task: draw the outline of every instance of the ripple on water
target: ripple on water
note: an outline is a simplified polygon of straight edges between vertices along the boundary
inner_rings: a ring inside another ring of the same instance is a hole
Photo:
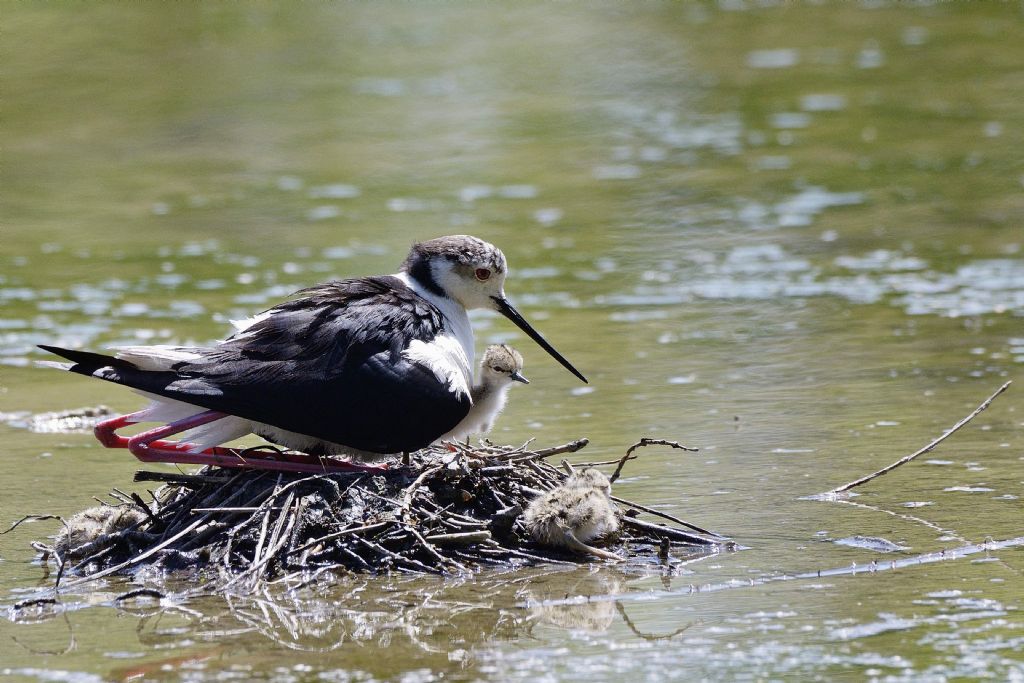
[[[2,675],[41,681],[55,681],[67,683],[100,683],[105,679],[98,675],[81,671],[66,670],[51,668],[42,668],[23,667],[19,668],[4,668],[0,669]]]
[[[746,61],[747,67],[758,69],[780,69],[793,67],[799,63],[800,57],[798,49],[784,48],[768,49],[754,50],[747,53]]]
[[[224,279],[216,278],[211,279],[206,279],[197,281],[194,283],[194,287],[199,290],[209,291],[214,290],[223,289],[227,284]]]
[[[783,155],[763,155],[754,159],[750,167],[756,170],[785,170],[792,167],[792,161],[790,157]]]
[[[173,289],[183,284],[189,280],[189,277],[183,274],[177,273],[163,273],[158,275],[154,278],[155,282],[163,286]]]
[[[770,127],[778,129],[803,129],[808,127],[811,122],[811,118],[807,113],[801,112],[779,112],[771,115],[770,122]]]
[[[875,250],[863,255],[841,255],[834,259],[835,266],[855,273],[851,275],[826,275],[809,261],[791,254],[777,244],[766,243],[734,247],[724,257],[707,251],[695,250],[687,254],[690,268],[679,268],[676,263],[666,265],[662,271],[642,274],[646,284],[635,286],[631,292],[603,295],[593,301],[599,305],[641,306],[645,305],[683,303],[699,298],[710,299],[757,300],[835,296],[857,303],[869,304],[884,301],[901,308],[910,315],[935,314],[950,317],[991,313],[1011,313],[1024,316],[1024,262],[1008,259],[980,260],[966,264],[953,273],[938,273],[927,269],[927,261],[898,251]],[[1015,358],[1024,352],[1024,341],[1010,339],[1009,348]],[[575,271],[578,279],[600,279],[600,274],[594,271]]]
[[[883,52],[875,40],[870,40],[865,42],[862,48],[857,54],[855,64],[858,69],[874,69],[882,67],[885,62],[885,57]]]
[[[341,214],[341,209],[332,205],[321,205],[307,210],[305,216],[308,221],[315,222],[339,217]]]
[[[546,208],[542,209],[539,209],[533,213],[534,220],[543,225],[549,227],[560,221],[564,215],[562,210],[558,208]]]
[[[901,41],[903,45],[910,46],[919,46],[924,45],[927,41],[929,36],[929,32],[927,28],[920,26],[909,26],[904,28],[901,34]]]
[[[539,193],[536,186],[527,184],[517,184],[515,185],[506,185],[499,188],[498,193],[500,197],[508,199],[531,199],[537,197]]]
[[[878,249],[861,256],[845,255],[839,256],[834,259],[835,265],[848,270],[861,271],[906,271],[921,270],[925,268],[927,264],[922,258],[904,256],[902,252],[883,249]]]
[[[1009,259],[982,259],[963,265],[953,274],[932,274],[931,281],[940,286],[931,295],[923,296],[918,292],[912,292],[894,301],[912,315],[937,314],[949,317],[1011,312],[1018,314],[1024,313],[1024,261]]]
[[[600,180],[627,180],[641,177],[642,171],[640,167],[632,164],[620,164],[618,165],[603,165],[597,166],[592,169],[592,174],[595,179]]]
[[[331,184],[311,187],[306,194],[311,198],[326,199],[345,199],[354,198],[360,196],[361,192],[359,188],[353,185],[341,183]]]
[[[840,111],[846,108],[847,104],[847,98],[842,94],[822,93],[820,94],[808,94],[800,98],[800,108],[804,111],[811,112]]]
[[[796,227],[810,225],[816,215],[828,208],[858,205],[864,203],[865,195],[861,192],[832,192],[818,186],[808,186],[799,192],[787,198],[775,205],[774,210],[778,217],[779,225],[785,227]]]
[[[204,256],[218,251],[221,248],[220,241],[213,239],[200,242],[194,241],[187,242],[177,250],[177,255],[181,257],[193,257]]]
[[[881,620],[848,627],[837,628],[829,632],[829,637],[834,640],[850,640],[868,637],[891,631],[908,630],[919,625],[917,620],[898,617],[892,614],[883,613],[878,615]]]
[[[636,102],[618,102],[609,107],[612,112],[643,133],[653,138],[657,145],[646,146],[689,151],[708,149],[730,156],[740,153],[743,149],[744,127],[738,113],[690,115],[683,121],[677,111],[646,107]],[[690,163],[694,159],[684,156],[678,160]],[[669,155],[667,150],[664,156],[656,160],[661,161]]]
[[[396,213],[411,212],[422,212],[440,210],[444,205],[438,200],[431,200],[413,197],[395,197],[387,200],[386,205],[388,210]]]
[[[5,288],[0,288],[0,302],[23,301],[30,301],[36,299],[36,293],[34,289],[25,287],[7,287]]]
[[[840,545],[870,550],[882,553],[898,552],[902,551],[909,550],[908,546],[901,545],[880,537],[875,537],[857,535],[840,539],[834,541],[835,544]]]
[[[558,268],[553,266],[543,266],[545,267],[526,268],[517,270],[515,273],[516,279],[543,279],[559,277],[562,271]]]

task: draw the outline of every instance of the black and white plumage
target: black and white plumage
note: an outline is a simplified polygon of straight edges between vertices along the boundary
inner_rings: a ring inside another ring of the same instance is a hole
[[[473,339],[467,309],[491,308],[505,315],[578,377],[586,379],[554,349],[509,304],[502,290],[507,270],[504,254],[492,244],[461,234],[414,244],[399,273],[329,282],[298,292],[295,298],[274,307],[239,325],[238,332],[212,347],[124,347],[114,357],[83,351],[41,347],[73,361],[66,369],[131,387],[153,399],[149,408],[129,416],[129,422],[152,421],[173,423],[206,410],[221,412],[185,436],[194,453],[252,432],[288,448],[319,455],[345,453],[361,459],[420,449],[454,428],[471,410]]]
[[[505,407],[509,390],[514,383],[528,384],[529,380],[522,375],[523,359],[520,353],[507,344],[495,344],[487,347],[481,361],[478,379],[471,390],[472,405],[466,417],[450,432],[443,436],[439,440],[457,440],[464,439],[473,434],[483,434],[491,430],[494,421]]]

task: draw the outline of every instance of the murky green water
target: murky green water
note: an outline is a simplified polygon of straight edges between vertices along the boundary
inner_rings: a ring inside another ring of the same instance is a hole
[[[512,339],[525,351],[530,386],[516,390],[494,436],[498,441],[552,444],[587,435],[593,444],[576,459],[614,458],[642,435],[676,439],[701,448],[699,455],[646,449],[616,491],[734,536],[749,550],[706,558],[664,575],[595,567],[544,569],[465,580],[357,579],[296,592],[178,604],[112,604],[123,582],[65,596],[65,610],[0,621],[0,673],[23,680],[167,679],[416,680],[922,679],[1024,677],[1024,555],[1019,547],[889,571],[891,561],[1021,534],[1024,408],[1019,384],[936,451],[861,489],[854,505],[804,500],[927,444],[1024,367],[1024,26],[1019,5],[996,3],[791,4],[732,1],[715,4],[81,5],[6,3],[3,14],[2,238],[0,244],[0,410],[7,414],[104,404],[126,412],[138,403],[118,388],[31,367],[36,342],[99,348],[120,343],[190,343],[220,338],[233,318],[257,312],[295,289],[330,277],[392,272],[412,240],[455,232],[474,233],[503,247],[514,269],[508,294],[593,382],[584,388],[497,317],[477,317],[478,343]],[[82,434],[42,434],[3,424],[0,524],[30,512],[72,513],[115,486],[130,491],[134,463]],[[55,530],[38,522],[0,538],[0,591],[7,606],[49,581],[27,543]],[[857,564],[857,574],[761,583],[765,579]],[[904,547],[891,553],[838,542],[860,534]]]

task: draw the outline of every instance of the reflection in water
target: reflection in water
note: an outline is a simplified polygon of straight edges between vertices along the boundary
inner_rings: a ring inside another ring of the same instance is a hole
[[[315,585],[291,586],[281,582],[256,594],[236,595],[179,602],[172,593],[162,594],[150,589],[136,590],[107,601],[120,617],[133,619],[133,642],[119,643],[126,656],[141,647],[148,651],[174,653],[113,669],[115,679],[155,675],[169,667],[201,670],[214,660],[223,666],[245,663],[254,666],[280,649],[317,654],[326,670],[334,666],[370,670],[383,677],[389,669],[374,653],[384,649],[403,652],[403,668],[415,661],[418,666],[447,667],[455,663],[463,670],[474,670],[479,657],[497,642],[534,637],[537,626],[598,634],[618,625],[647,641],[671,639],[685,632],[693,623],[665,632],[647,632],[637,625],[625,605],[612,598],[630,593],[632,583],[644,580],[646,575],[635,567],[629,572],[607,567],[558,567],[486,573],[474,578],[440,580],[432,577],[412,576],[373,577],[323,575]],[[39,644],[22,644],[27,652],[58,654],[75,650],[75,624],[87,613],[81,610],[101,595],[63,596],[64,604],[30,606],[10,612],[19,624],[56,625]],[[689,559],[695,563],[715,556],[708,554]],[[664,588],[671,589],[671,580],[662,573]]]
[[[455,663],[462,671],[474,671],[480,657],[493,643],[532,637],[537,626],[595,633],[607,631],[617,620],[640,638],[653,640],[678,636],[687,626],[667,634],[641,632],[622,605],[605,598],[626,593],[638,576],[606,568],[568,568],[558,567],[485,574],[475,579],[443,581],[424,577],[377,578],[345,576],[298,589],[277,586],[254,595],[226,596],[226,606],[213,601],[177,604],[171,599],[118,604],[121,614],[136,616],[138,643],[152,651],[174,651],[176,655],[117,670],[117,677],[154,674],[169,665],[202,669],[207,661],[257,663],[261,651],[272,652],[277,648],[317,654],[325,670],[335,666],[358,670],[363,665],[383,678],[389,669],[374,653],[384,649],[403,652],[404,666],[448,667]],[[570,604],[544,605],[548,600],[570,594],[577,596]],[[515,606],[524,602],[538,605],[524,610]]]
[[[604,570],[585,573],[574,572],[574,579],[567,582],[563,581],[553,584],[541,581],[533,582],[531,587],[518,596],[526,601],[533,619],[541,623],[566,629],[599,632],[606,630],[612,623],[616,615],[615,602],[610,600],[590,601],[593,596],[614,596],[627,591],[625,577],[612,570]],[[573,601],[547,605],[548,600],[573,595]]]

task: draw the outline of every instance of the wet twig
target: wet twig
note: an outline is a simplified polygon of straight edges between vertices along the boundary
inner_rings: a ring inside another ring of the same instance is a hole
[[[877,471],[833,489],[820,496],[825,497],[833,497],[870,481],[885,474],[923,454],[931,451],[943,441],[964,426],[979,414],[989,407],[992,402],[1009,387],[1012,382],[1007,381],[972,412],[927,445],[915,452]]]
[[[718,538],[725,539],[719,534],[705,529],[667,513],[624,499],[612,495],[611,499],[615,502],[625,505],[628,507],[648,513],[679,524],[699,533]]]

